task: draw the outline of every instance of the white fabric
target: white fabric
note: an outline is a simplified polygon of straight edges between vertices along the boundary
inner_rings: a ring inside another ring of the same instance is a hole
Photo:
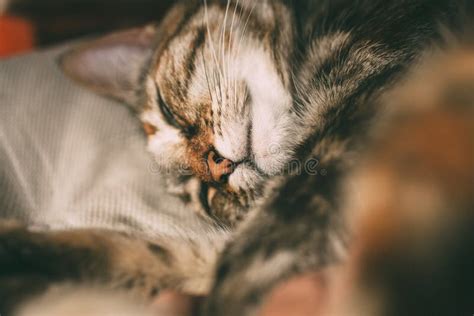
[[[178,199],[165,193],[163,181],[145,150],[145,140],[138,122],[124,106],[95,95],[75,85],[64,77],[56,65],[55,59],[61,48],[45,52],[40,52],[0,62],[0,217],[19,219],[31,225],[56,229],[95,227],[132,231],[144,234],[151,238],[162,236],[180,236],[190,238],[209,229],[192,211],[185,208]]]

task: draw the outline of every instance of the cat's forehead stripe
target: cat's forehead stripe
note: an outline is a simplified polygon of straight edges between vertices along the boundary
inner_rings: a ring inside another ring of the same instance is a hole
[[[166,90],[164,93],[172,94],[181,101],[186,98],[190,82],[196,71],[196,60],[202,52],[203,47],[206,39],[206,32],[204,28],[198,28],[185,36],[175,39],[171,44],[171,48],[164,52],[163,56],[160,60],[154,76],[156,82],[159,87]]]
[[[185,95],[189,87],[190,82],[196,70],[196,59],[201,51],[203,46],[205,42],[206,34],[204,28],[198,28],[194,33],[196,34],[189,45],[189,51],[187,55],[186,55],[182,64],[184,77],[182,82],[180,84],[180,88],[182,89],[182,93]]]

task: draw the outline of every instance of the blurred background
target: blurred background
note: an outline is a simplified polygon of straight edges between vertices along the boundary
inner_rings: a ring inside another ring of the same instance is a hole
[[[0,0],[0,58],[10,57],[36,49],[55,45],[65,41],[90,35],[105,33],[113,30],[126,28],[145,24],[149,22],[159,20],[174,0]]]

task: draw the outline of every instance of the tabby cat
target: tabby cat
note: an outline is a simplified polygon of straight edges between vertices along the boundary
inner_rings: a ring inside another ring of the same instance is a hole
[[[352,226],[353,238],[345,264],[296,277],[272,291],[265,303],[261,315],[369,316],[468,315],[474,308],[474,252],[474,120],[474,51],[472,45],[461,46],[457,43],[439,56],[431,58],[398,86],[382,98],[382,105],[390,107],[391,111],[379,119],[358,164],[345,181],[344,209]]]
[[[210,295],[202,312],[206,315],[253,315],[267,292],[278,282],[295,274],[337,263],[344,259],[350,237],[340,210],[340,180],[357,161],[358,153],[371,129],[370,124],[383,110],[375,100],[395,83],[441,36],[445,29],[456,31],[463,11],[459,0],[360,0],[306,0],[214,1],[178,1],[160,24],[110,35],[81,46],[64,55],[60,62],[67,75],[85,86],[129,105],[143,123],[149,149],[158,165],[168,174],[170,192],[177,194],[209,222],[211,235],[193,240],[148,240],[115,232],[87,230],[55,232],[33,232],[14,225],[3,225],[0,229],[0,273],[22,289],[25,274],[34,275],[40,290],[52,282],[73,281],[94,282],[132,290],[142,297],[153,298],[164,288],[174,288],[190,294]]]
[[[321,315],[407,316],[424,315],[469,315],[474,308],[474,275],[472,268],[474,261],[474,153],[474,52],[472,46],[451,48],[450,54],[444,54],[431,60],[392,93],[388,94],[385,102],[393,111],[376,129],[375,140],[351,178],[346,203],[352,215],[356,237],[345,269],[337,273],[344,275],[334,301],[331,313]]]

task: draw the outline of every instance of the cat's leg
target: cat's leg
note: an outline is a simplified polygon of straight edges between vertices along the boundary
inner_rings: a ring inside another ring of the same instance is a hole
[[[196,295],[207,293],[211,280],[214,261],[220,249],[220,243],[193,241],[163,239],[159,242],[151,242],[116,232],[99,230],[77,230],[50,232],[36,232],[20,226],[8,224],[0,224],[0,291],[3,295],[0,299],[0,308],[23,298],[22,290],[26,289],[30,292],[40,291],[52,284],[65,282],[93,284],[114,289],[127,289],[136,296],[145,300],[154,298],[162,288],[170,288]]]
[[[229,316],[254,315],[258,312],[260,304],[273,287],[289,277],[308,271],[314,271],[336,263],[346,254],[346,230],[334,202],[327,199],[331,194],[324,189],[333,190],[333,179],[327,176],[304,174],[287,180],[283,186],[278,188],[276,197],[251,218],[246,226],[230,244],[221,257],[217,271],[215,284],[202,315],[225,315]],[[314,188],[315,184],[319,186],[321,194],[314,194],[314,190],[305,188]]]

